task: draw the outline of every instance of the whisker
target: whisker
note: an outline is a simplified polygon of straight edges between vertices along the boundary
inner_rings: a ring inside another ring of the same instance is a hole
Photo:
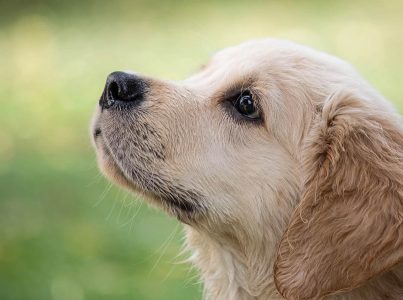
[[[108,183],[104,189],[104,190],[101,195],[99,200],[98,201],[94,203],[93,207],[97,207],[105,198],[108,192],[109,192],[113,185],[112,183]]]
[[[143,202],[141,201],[136,200],[138,204],[137,205],[138,207],[136,211],[132,217],[130,221],[130,232],[134,232],[135,224],[135,219],[141,210],[141,208],[143,204]]]
[[[95,174],[92,180],[86,184],[86,187],[89,187],[101,181],[102,177],[103,177],[102,174],[98,173],[99,174]]]
[[[117,195],[116,195],[115,195],[115,199],[114,199],[112,208],[109,213],[107,217],[106,216],[106,220],[109,220],[112,215],[114,210],[115,210],[117,203],[117,199],[116,201]],[[120,192],[118,190],[117,194]]]
[[[126,194],[121,201],[121,205],[118,216],[116,221],[118,225],[119,224],[120,224],[121,215],[122,215],[123,208],[125,205],[128,195],[129,194]]]
[[[168,248],[168,247],[170,243],[176,235],[179,224],[178,223],[172,232],[164,242],[157,250],[155,253],[158,252],[161,247],[163,247],[162,251],[158,258],[149,272],[149,276],[151,274],[158,264]]]

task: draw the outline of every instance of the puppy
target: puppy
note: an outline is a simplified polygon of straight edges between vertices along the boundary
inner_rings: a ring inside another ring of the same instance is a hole
[[[393,107],[346,63],[336,58],[290,42],[275,40],[259,40],[226,49],[214,55],[208,63],[188,79],[178,82],[164,81],[133,73],[115,72],[109,75],[92,123],[93,140],[100,168],[110,180],[140,195],[184,223],[188,247],[192,253],[191,261],[200,269],[207,299],[403,299],[403,196],[403,128]]]

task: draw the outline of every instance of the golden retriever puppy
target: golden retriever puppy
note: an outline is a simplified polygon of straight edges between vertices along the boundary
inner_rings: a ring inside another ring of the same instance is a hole
[[[290,42],[275,40],[258,40],[220,51],[198,72],[186,80],[177,82],[165,81],[127,72],[115,72],[109,75],[93,120],[92,131],[99,164],[104,174],[114,182],[142,196],[185,224],[188,248],[192,251],[191,261],[199,268],[204,283],[206,299],[403,299],[403,213],[403,128],[392,106],[346,63],[336,58]]]

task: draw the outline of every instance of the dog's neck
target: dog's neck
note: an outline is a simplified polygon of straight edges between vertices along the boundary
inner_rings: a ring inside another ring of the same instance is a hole
[[[261,249],[247,249],[248,245],[242,245],[243,248],[234,245],[232,241],[221,240],[219,241],[204,233],[187,227],[187,244],[192,253],[191,262],[199,268],[204,285],[206,299],[235,299],[239,300],[260,299],[282,299],[275,287],[272,272],[274,260],[275,245],[272,243],[263,243],[260,245],[273,245],[268,248],[261,247]]]
[[[249,251],[252,249],[245,249],[241,251],[230,242],[222,241],[219,242],[206,233],[188,227],[186,228],[187,240],[187,245],[192,254],[190,260],[200,271],[204,286],[205,299],[220,300],[234,299],[239,300],[272,300],[283,299],[275,287],[273,273],[273,266],[275,257],[276,247],[275,243],[269,243],[265,245],[272,245],[270,248],[254,249],[256,251]],[[345,293],[327,297],[326,299],[339,300],[358,300],[371,299],[375,300],[390,299],[401,299],[403,276],[403,263],[392,270],[377,277],[371,280],[364,285],[352,291]]]
[[[187,240],[187,245],[192,254],[190,261],[199,269],[204,286],[206,299],[221,300],[225,299],[244,300],[272,300],[283,299],[277,290],[274,281],[273,270],[278,244],[288,225],[288,219],[283,216],[290,216],[300,198],[300,185],[296,184],[275,192],[261,205],[268,205],[262,211],[269,212],[274,205],[277,209],[277,214],[253,214],[256,226],[253,228],[243,229],[243,225],[237,224],[223,226],[210,224],[210,228],[197,228],[186,226]],[[327,297],[326,299],[339,300],[360,300],[369,299],[376,300],[389,299],[393,300],[402,299],[403,271],[403,262],[390,271],[377,276],[363,285],[345,293]],[[246,219],[240,224],[249,224]]]
[[[187,245],[192,254],[191,261],[200,271],[204,286],[205,298],[217,300],[226,299],[246,300],[269,299],[273,300],[282,299],[274,284],[273,269],[278,244],[289,220],[283,216],[290,216],[300,196],[299,185],[290,183],[297,182],[298,175],[292,180],[288,180],[290,186],[283,185],[271,193],[257,206],[256,210],[270,211],[273,206],[277,207],[277,214],[260,214],[256,211],[252,214],[255,222],[253,227],[244,228],[241,224],[247,224],[249,220],[242,220],[237,224],[221,226],[217,224],[212,224],[207,228],[200,228],[186,227],[187,235]]]
[[[283,299],[278,292],[274,283],[273,270],[277,246],[277,242],[282,234],[272,233],[263,237],[259,243],[251,243],[247,241],[237,241],[231,238],[215,237],[210,233],[186,226],[187,246],[191,253],[190,261],[199,269],[204,288],[205,299],[220,300],[234,299],[239,300],[272,300]],[[375,300],[390,299],[402,299],[403,263],[390,271],[373,278],[364,285],[348,292],[327,297],[326,299],[339,300],[358,300],[371,299]]]

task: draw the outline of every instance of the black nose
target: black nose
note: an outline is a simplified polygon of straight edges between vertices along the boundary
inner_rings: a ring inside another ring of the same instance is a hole
[[[143,79],[136,75],[124,72],[112,72],[107,78],[104,90],[99,103],[103,110],[109,108],[115,104],[132,104],[137,103],[143,100],[144,95],[147,85]]]

